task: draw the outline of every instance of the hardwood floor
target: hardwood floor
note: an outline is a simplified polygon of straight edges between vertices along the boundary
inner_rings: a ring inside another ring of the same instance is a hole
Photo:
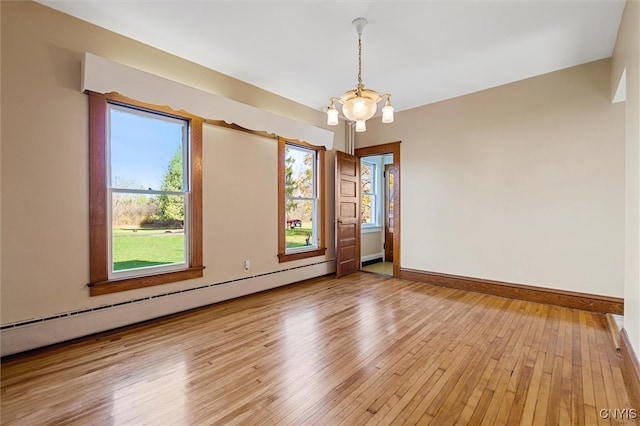
[[[251,296],[4,360],[2,365],[1,402],[2,424],[250,424],[350,424],[474,424],[540,424],[557,425],[636,424],[628,415],[602,415],[601,409],[631,409],[629,401],[620,371],[620,358],[613,345],[604,315],[439,287],[364,273],[356,273],[340,279],[325,277]]]

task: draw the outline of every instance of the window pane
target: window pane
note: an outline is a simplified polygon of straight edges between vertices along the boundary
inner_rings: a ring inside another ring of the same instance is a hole
[[[185,201],[185,196],[174,196],[120,193],[114,192],[112,198],[112,270],[117,271],[156,266],[182,263],[186,262],[185,247],[185,238],[183,226],[184,221]],[[164,213],[163,208],[167,209],[170,213]]]
[[[314,207],[315,203],[310,200],[287,200],[286,204],[285,245],[287,249],[291,248],[309,246],[316,246],[313,227]]]
[[[370,224],[375,222],[373,215],[374,210],[373,208],[374,204],[373,202],[374,198],[370,195],[364,195],[360,198],[362,199],[361,206],[361,222],[364,224]]]
[[[307,149],[290,146],[288,145],[285,150],[285,197],[314,198],[314,174],[315,152]]]
[[[377,224],[376,188],[376,167],[374,163],[362,162],[361,165],[361,224]]]
[[[110,181],[113,188],[143,189],[183,191],[183,143],[186,133],[187,123],[183,120],[172,118],[110,104],[109,110],[110,126]]]
[[[362,163],[361,166],[361,193],[370,193],[374,192],[373,189],[373,176],[374,172],[372,164]]]

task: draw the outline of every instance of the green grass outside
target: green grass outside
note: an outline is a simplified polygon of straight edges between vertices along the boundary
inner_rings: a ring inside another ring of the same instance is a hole
[[[184,234],[180,233],[168,234],[165,229],[137,229],[134,233],[133,229],[113,229],[113,259],[115,271],[184,262]],[[307,246],[306,241],[307,236],[312,234],[311,225],[304,223],[302,228],[287,229],[285,233],[286,247],[291,248]],[[178,230],[170,230],[174,233]]]
[[[310,227],[304,227],[306,224],[303,223],[303,227],[291,229],[287,228],[285,232],[285,242],[286,248],[292,248],[306,246],[306,238],[312,234],[311,224],[307,225]],[[313,241],[310,241],[310,244],[313,244]]]
[[[173,233],[179,233],[183,231],[182,229],[166,228],[119,228],[117,229],[113,229],[112,232],[113,236],[136,236],[156,234],[161,234],[170,232]]]
[[[150,232],[149,230],[139,231],[134,234],[131,230],[124,232],[119,232],[123,230],[114,230],[113,247],[113,254],[114,270],[121,270],[152,266],[184,262],[184,234],[164,234],[160,231]]]

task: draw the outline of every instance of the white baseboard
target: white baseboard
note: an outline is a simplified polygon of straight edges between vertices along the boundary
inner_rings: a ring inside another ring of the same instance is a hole
[[[325,261],[316,264],[240,279],[214,285],[210,285],[195,289],[172,293],[166,295],[138,300],[103,308],[55,316],[2,327],[0,334],[0,347],[1,357],[73,339],[156,318],[274,288],[335,272],[335,261]]]

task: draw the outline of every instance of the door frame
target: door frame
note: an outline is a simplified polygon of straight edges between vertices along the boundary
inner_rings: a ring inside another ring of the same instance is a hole
[[[394,164],[385,164],[384,167],[383,179],[382,177],[384,192],[384,202],[383,215],[384,225],[383,229],[384,237],[384,260],[393,262],[393,232],[391,232],[391,238],[389,238],[389,213],[390,211],[389,206],[395,200],[391,200],[389,196],[389,189],[391,177],[396,175]],[[394,193],[397,188],[394,179],[393,186]]]
[[[401,210],[400,184],[401,180],[400,165],[400,145],[401,141],[397,141],[378,145],[354,149],[354,155],[360,158],[365,157],[378,155],[393,154],[393,166],[396,172],[394,179],[396,187],[394,193],[394,225],[393,248],[393,277],[400,277],[400,246],[401,226],[400,222]],[[362,244],[359,240],[358,244]]]

